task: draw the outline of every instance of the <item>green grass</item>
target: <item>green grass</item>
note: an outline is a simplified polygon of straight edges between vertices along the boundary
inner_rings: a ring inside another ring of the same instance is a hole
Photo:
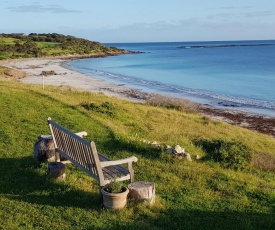
[[[42,50],[43,54],[46,55],[50,56],[71,54],[72,52],[69,50],[62,50],[60,46],[60,43],[50,42],[36,42],[38,48]],[[24,57],[28,57],[28,55],[20,53],[12,52],[1,52],[0,56],[0,60],[4,60],[12,58],[12,59],[17,58]],[[9,45],[13,46],[18,40],[21,44],[23,42],[19,40],[18,39],[2,37],[1,39],[0,37],[0,46],[3,45]]]
[[[71,51],[67,49],[65,50],[61,48],[61,43],[49,42],[37,42],[37,46],[42,50],[44,55],[49,56],[62,55],[66,55],[71,53]]]
[[[15,41],[20,41],[18,39],[12,38],[8,38],[0,37],[0,46],[2,44],[9,45],[13,45],[17,42]]]
[[[82,92],[66,87],[47,87],[43,90],[41,86],[27,85],[13,81],[0,79],[0,210],[0,227],[6,229],[169,229],[273,229],[275,222],[275,183],[274,168],[263,161],[260,167],[253,163],[262,156],[269,161],[275,159],[275,139],[270,137],[223,123],[215,122],[192,113],[134,103],[94,93]],[[33,147],[38,135],[50,133],[47,124],[47,116],[74,132],[86,130],[89,134],[86,139],[95,141],[100,152],[114,160],[134,155],[140,160],[134,165],[136,181],[148,181],[156,183],[156,204],[150,207],[130,200],[126,209],[119,211],[111,211],[103,208],[98,185],[96,181],[72,165],[66,165],[66,181],[55,181],[47,176],[47,164],[43,164],[41,168],[34,168]],[[240,143],[252,152],[252,161],[245,169],[237,171],[224,168],[207,156],[211,153],[197,143],[199,139],[208,144],[216,140],[222,140],[226,143]],[[177,160],[160,149],[143,143],[141,139],[172,145],[179,144],[191,154],[192,162]],[[201,160],[195,160],[196,155],[206,156]]]
[[[39,48],[54,48],[60,45],[60,43],[50,42],[37,42],[38,49]]]

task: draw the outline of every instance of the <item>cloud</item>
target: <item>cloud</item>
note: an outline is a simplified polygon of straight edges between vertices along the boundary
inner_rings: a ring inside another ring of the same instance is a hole
[[[238,7],[234,6],[228,6],[224,7],[212,8],[209,8],[209,10],[237,10],[241,9],[241,10],[245,9],[249,9],[253,7],[251,6],[242,6]]]
[[[30,12],[35,13],[48,13],[46,12],[55,13],[79,13],[82,11],[67,9],[59,5],[51,5],[43,6],[39,4],[35,3],[36,4],[28,5],[23,5],[15,7],[8,7],[8,10],[13,11],[11,12],[22,13]]]
[[[209,15],[208,14],[207,19],[211,20],[217,18],[222,18],[224,19],[235,18],[239,16],[237,14],[229,13],[219,13],[221,14]]]
[[[253,18],[262,17],[273,16],[275,15],[275,11],[265,10],[267,11],[253,11],[252,9],[256,10],[255,9],[255,8],[251,6],[237,6],[239,7],[233,6],[226,6],[224,7],[212,8],[208,8],[208,10],[212,10],[219,11],[219,13],[210,15],[207,16],[207,19],[224,18],[224,19],[227,18],[227,19],[232,18]]]
[[[168,22],[162,21],[158,21],[154,23],[135,23],[123,26],[104,26],[100,28],[83,28],[77,27],[63,28],[62,33],[85,38],[95,41],[104,42],[156,42],[179,41],[192,41],[235,40],[249,40],[253,39],[264,40],[275,38],[275,33],[273,29],[275,27],[275,23],[273,22],[266,23],[261,21],[256,22],[242,21],[211,21],[198,18],[191,18],[185,20]]]
[[[208,14],[207,19],[212,20],[218,18],[229,19],[240,18],[238,19],[245,18],[251,18],[264,17],[273,16],[275,15],[275,11],[255,11],[253,12],[244,12],[220,13],[209,15]]]
[[[245,13],[244,16],[249,17],[258,17],[271,16],[275,15],[275,12],[273,11],[257,11],[259,12],[255,12]]]

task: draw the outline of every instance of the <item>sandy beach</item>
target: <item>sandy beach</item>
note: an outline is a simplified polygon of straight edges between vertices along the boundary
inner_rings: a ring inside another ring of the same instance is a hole
[[[62,64],[69,61],[66,59],[61,58],[59,59],[35,59],[15,60],[0,62],[1,65],[25,72],[26,76],[17,80],[29,84],[39,84],[43,85],[43,72],[44,74],[44,85],[67,86],[87,91],[103,93],[107,95],[129,100],[136,102],[144,102],[152,96],[152,94],[142,92],[137,89],[129,88],[123,85],[118,85],[93,77],[62,67]],[[275,137],[275,118],[267,116],[259,115],[246,112],[224,109],[219,109],[206,105],[199,105],[198,108],[201,115],[211,118],[211,119],[223,121],[231,124],[240,126],[255,131]]]
[[[96,92],[100,92],[105,94],[109,96],[113,96],[121,98],[128,99],[134,101],[139,101],[143,99],[145,95],[139,92],[138,90],[129,88],[122,85],[118,85],[99,79],[88,76],[75,71],[70,70],[61,66],[61,65],[69,60],[63,59],[31,59],[33,60],[12,61],[8,63],[4,64],[4,66],[26,72],[26,77],[19,79],[19,81],[30,84],[39,84],[43,85],[43,76],[42,71],[46,72],[46,76],[44,76],[44,85],[67,86],[75,88],[82,90]]]

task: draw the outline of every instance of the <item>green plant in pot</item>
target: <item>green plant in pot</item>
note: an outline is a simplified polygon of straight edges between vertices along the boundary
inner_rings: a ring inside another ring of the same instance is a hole
[[[128,188],[121,182],[114,180],[104,186],[101,190],[101,191],[103,198],[103,203],[106,208],[115,209],[121,209],[125,207],[127,203],[127,196],[129,192]]]

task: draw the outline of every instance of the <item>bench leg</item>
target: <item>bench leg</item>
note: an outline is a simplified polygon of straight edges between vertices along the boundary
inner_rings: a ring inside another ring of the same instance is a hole
[[[55,156],[55,160],[56,162],[60,162],[60,154],[56,152]]]
[[[131,183],[134,182],[134,171],[132,166],[132,162],[129,162],[128,165],[128,169],[130,173],[130,179]]]

